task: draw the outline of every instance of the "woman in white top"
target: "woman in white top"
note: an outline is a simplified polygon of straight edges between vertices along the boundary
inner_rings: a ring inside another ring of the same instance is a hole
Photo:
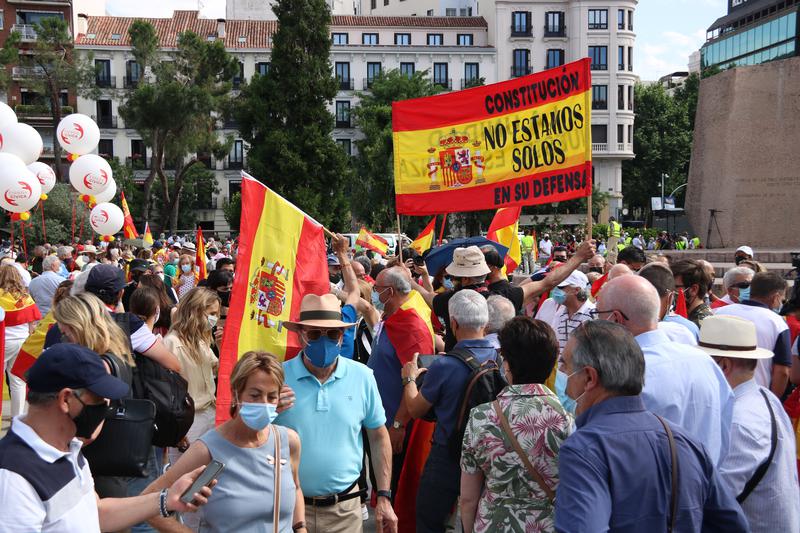
[[[191,290],[197,286],[198,278],[195,268],[195,261],[193,257],[187,254],[180,256],[175,277],[172,281],[172,287],[177,290],[179,300],[185,297]]]

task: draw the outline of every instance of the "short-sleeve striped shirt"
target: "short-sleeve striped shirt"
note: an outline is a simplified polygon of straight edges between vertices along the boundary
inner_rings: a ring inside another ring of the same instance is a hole
[[[560,306],[551,324],[555,330],[561,353],[563,351],[571,333],[584,322],[592,319],[590,312],[595,308],[595,304],[587,300],[579,309],[577,312],[570,316],[565,305]]]

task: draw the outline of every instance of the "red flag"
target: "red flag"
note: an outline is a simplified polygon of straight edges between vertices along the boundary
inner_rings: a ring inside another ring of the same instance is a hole
[[[600,290],[604,285],[607,281],[608,273],[605,273],[602,277],[598,278],[592,285],[591,289],[591,293],[592,297],[596,297]]]
[[[205,243],[203,238],[202,229],[198,227],[196,235],[196,255],[195,262],[198,274],[198,280],[203,280],[207,278],[206,261],[207,261]]]
[[[685,290],[681,289],[677,292],[676,298],[675,313],[684,318],[688,318],[688,314],[686,301],[684,291]]]
[[[124,191],[120,191],[121,204],[124,216],[124,224],[123,229],[125,239],[134,239],[138,237],[138,233],[135,227],[135,225],[126,201]]]
[[[521,250],[518,235],[518,224],[521,213],[522,206],[504,208],[498,209],[491,223],[487,233],[487,239],[497,242],[509,248],[504,260],[507,274],[513,272],[521,262]]]

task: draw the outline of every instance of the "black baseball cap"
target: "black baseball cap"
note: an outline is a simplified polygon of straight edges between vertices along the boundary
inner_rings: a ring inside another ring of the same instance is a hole
[[[119,268],[108,264],[100,264],[93,267],[88,273],[85,287],[87,291],[92,293],[105,292],[116,293],[123,289],[126,285],[124,274]]]
[[[43,351],[27,373],[27,385],[30,390],[42,393],[57,392],[65,388],[78,389],[86,389],[101,397],[116,400],[126,396],[129,391],[129,386],[124,382],[108,373],[99,355],[90,349],[79,345],[67,343],[59,343]]]
[[[131,272],[138,271],[143,272],[150,269],[150,264],[147,260],[143,259],[133,259],[129,265],[129,269]]]

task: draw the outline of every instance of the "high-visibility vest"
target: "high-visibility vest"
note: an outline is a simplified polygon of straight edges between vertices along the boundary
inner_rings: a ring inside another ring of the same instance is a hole
[[[521,243],[521,247],[523,252],[527,253],[533,250],[534,239],[531,235],[527,235],[522,237]]]
[[[614,237],[619,238],[621,234],[622,225],[615,221],[612,221],[609,223],[610,237]]]
[[[700,245],[700,241],[699,237],[694,237],[692,240],[693,244],[695,249],[699,249]]]

